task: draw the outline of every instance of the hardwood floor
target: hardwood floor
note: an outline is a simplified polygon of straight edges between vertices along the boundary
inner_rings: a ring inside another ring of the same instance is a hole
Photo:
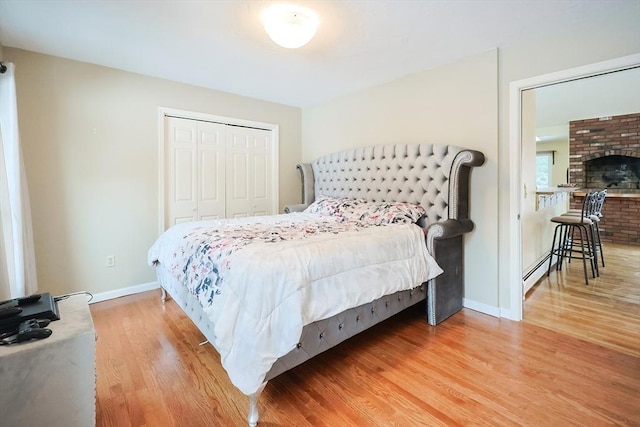
[[[585,285],[581,260],[574,260],[569,264],[564,264],[563,271],[557,272],[553,269],[549,277],[543,277],[527,294],[524,307],[524,319],[526,323],[557,331],[567,335],[604,346],[640,358],[640,246],[633,246],[608,243],[604,243],[605,267],[600,269],[600,277],[589,280],[589,286]]]
[[[407,311],[270,381],[260,398],[260,426],[640,426],[640,372],[638,302],[638,253],[614,255],[614,249],[606,246],[607,265],[600,280],[585,292],[573,278],[583,276],[570,270],[557,278],[541,282],[527,298],[525,322],[512,322],[465,309],[435,328],[426,324],[421,306]],[[154,291],[91,305],[97,333],[97,426],[246,426],[247,399],[230,384],[211,345],[198,346],[204,338],[172,300],[162,306],[158,292]],[[618,297],[606,297],[605,286],[615,287]],[[626,316],[617,313],[630,309]]]

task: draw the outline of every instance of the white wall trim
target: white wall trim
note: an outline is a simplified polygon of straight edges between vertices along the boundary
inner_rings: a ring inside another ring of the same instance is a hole
[[[522,319],[514,319],[511,310],[503,308],[499,308],[500,317],[503,318],[510,320],[516,321],[520,321]]]
[[[90,302],[91,304],[121,297],[135,294],[148,291],[150,290],[159,289],[160,285],[157,281],[152,282],[133,286],[95,294]]]
[[[158,107],[158,122],[159,154],[158,159],[159,175],[159,234],[165,231],[164,225],[165,221],[165,199],[164,201],[165,185],[165,117],[169,116],[195,120],[199,120],[244,127],[264,129],[272,132],[272,153],[271,153],[273,165],[272,189],[273,199],[272,212],[279,212],[279,125],[275,124],[209,114],[176,109],[165,107]]]
[[[465,298],[463,300],[463,307],[489,315],[496,317],[501,317],[501,313],[499,308],[494,306],[489,305],[472,300]]]
[[[509,237],[506,250],[510,257],[506,267],[510,290],[510,319],[520,321],[523,317],[522,248],[520,218],[522,201],[521,196],[522,181],[521,172],[522,161],[521,156],[522,151],[521,130],[521,97],[524,90],[568,81],[626,69],[640,65],[640,53],[623,57],[529,78],[511,82],[509,86],[510,95],[509,116],[509,140],[510,145],[509,174],[509,205],[508,228]]]

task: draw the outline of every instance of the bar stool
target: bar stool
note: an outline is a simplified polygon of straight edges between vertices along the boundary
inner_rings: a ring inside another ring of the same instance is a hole
[[[603,216],[602,211],[604,203],[607,193],[607,189],[599,191],[594,211],[590,218],[594,222],[595,226],[595,233],[597,238],[598,252],[600,253],[600,257],[602,265],[602,267],[605,267],[604,256],[601,239],[599,224]]]
[[[604,202],[607,194],[607,188],[597,192],[597,196],[593,202],[587,208],[585,214],[590,218],[593,223],[596,249],[596,252],[600,254],[600,259],[603,267],[605,267],[604,254],[602,246],[601,236],[599,226],[600,221],[603,217],[602,211]],[[581,209],[571,209],[563,214],[563,216],[581,216],[583,213]]]
[[[582,258],[586,285],[588,284],[587,259],[589,261],[593,278],[599,276],[598,266],[595,249],[595,232],[594,221],[590,218],[591,214],[595,208],[599,192],[591,192],[585,195],[581,211],[579,215],[562,215],[551,218],[552,222],[557,224],[554,231],[554,236],[549,258],[550,258],[547,276],[550,275],[551,268],[554,254],[557,258],[556,270],[561,270],[564,259],[578,258]],[[580,255],[574,255],[574,252]]]

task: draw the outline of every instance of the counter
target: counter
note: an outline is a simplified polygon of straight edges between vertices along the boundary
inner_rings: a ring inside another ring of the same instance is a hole
[[[572,187],[551,187],[549,188],[544,188],[536,190],[536,210],[544,209],[553,206],[557,205],[559,203],[568,201],[568,194],[575,193],[579,189]]]

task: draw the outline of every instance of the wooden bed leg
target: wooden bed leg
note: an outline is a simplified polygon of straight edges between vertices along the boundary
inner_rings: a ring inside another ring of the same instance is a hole
[[[268,382],[264,382],[256,392],[256,393],[249,395],[249,404],[248,423],[250,427],[256,427],[258,423],[259,414],[258,409],[258,400],[260,395],[267,383]]]
[[[161,302],[164,304],[166,302],[167,296],[166,290],[162,287],[161,288]]]

